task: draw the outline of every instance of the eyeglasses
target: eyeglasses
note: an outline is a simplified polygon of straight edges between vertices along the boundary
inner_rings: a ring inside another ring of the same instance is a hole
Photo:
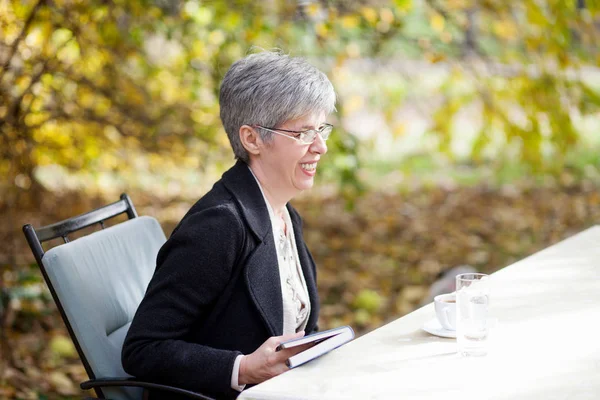
[[[285,137],[296,140],[304,144],[312,144],[316,139],[319,134],[324,141],[328,139],[333,129],[333,125],[329,124],[324,124],[317,130],[311,129],[303,131],[297,131],[274,128],[265,127],[258,125],[254,125],[254,127],[260,128]],[[292,133],[296,135],[288,135],[280,132]]]

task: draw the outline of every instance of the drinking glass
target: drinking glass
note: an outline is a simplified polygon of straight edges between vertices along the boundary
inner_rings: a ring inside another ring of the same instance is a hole
[[[490,289],[489,280],[489,275],[478,273],[468,273],[456,275],[456,297],[457,317],[456,330],[458,349],[459,354],[463,356],[483,356],[487,354],[487,344],[489,332],[488,318]]]

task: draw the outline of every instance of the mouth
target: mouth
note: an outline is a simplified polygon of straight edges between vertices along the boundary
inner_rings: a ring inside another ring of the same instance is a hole
[[[312,172],[316,170],[317,163],[315,162],[313,163],[301,163],[300,165],[302,169],[307,171]]]

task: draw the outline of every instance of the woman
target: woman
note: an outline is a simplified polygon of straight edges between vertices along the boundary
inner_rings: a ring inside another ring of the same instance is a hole
[[[324,121],[334,109],[335,95],[332,85],[325,75],[302,59],[271,52],[265,52],[247,56],[233,64],[224,77],[220,93],[221,118],[238,162],[186,214],[158,254],[156,270],[129,330],[123,349],[123,366],[127,372],[139,378],[180,387],[222,398],[235,398],[246,385],[259,383],[287,370],[285,360],[305,348],[274,351],[280,342],[312,333],[316,330],[319,309],[315,264],[303,240],[301,218],[288,201],[302,191],[312,187],[318,163],[327,150],[326,141],[333,128]],[[151,393],[151,399],[176,398],[170,394]]]

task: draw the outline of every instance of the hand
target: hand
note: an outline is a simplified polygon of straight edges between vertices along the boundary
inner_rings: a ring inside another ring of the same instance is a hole
[[[312,343],[288,349],[284,349],[276,351],[277,346],[281,343],[288,340],[300,338],[304,336],[304,330],[293,334],[270,337],[255,351],[248,355],[243,356],[240,363],[238,382],[240,385],[249,384],[257,384],[269,379],[282,373],[290,369],[285,363],[290,357],[311,347]]]

